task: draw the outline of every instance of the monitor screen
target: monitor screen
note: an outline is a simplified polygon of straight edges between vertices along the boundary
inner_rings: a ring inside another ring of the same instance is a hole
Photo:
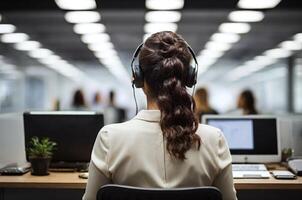
[[[224,134],[228,142],[229,148],[234,150],[237,149],[245,149],[249,150],[254,149],[253,127],[253,123],[252,120],[209,120],[209,125],[211,125],[220,129]]]
[[[24,113],[25,144],[28,146],[29,141],[34,135],[40,138],[47,137],[54,141],[58,144],[52,158],[52,162],[90,162],[91,153],[95,140],[99,131],[104,125],[104,119],[102,114],[97,114],[93,112],[31,112],[29,113]]]
[[[276,119],[274,118],[207,118],[206,123],[212,126],[219,128],[223,133],[227,141],[232,155],[239,155],[243,154],[250,155],[265,155],[278,154],[277,128]]]

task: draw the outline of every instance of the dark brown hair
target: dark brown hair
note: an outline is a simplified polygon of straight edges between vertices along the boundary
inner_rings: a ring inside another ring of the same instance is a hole
[[[208,92],[206,88],[201,88],[197,89],[197,90],[195,94],[196,99],[195,99],[198,104],[198,101],[203,104],[205,104],[204,106],[208,108],[209,107],[208,96]]]
[[[239,98],[239,107],[243,109],[244,110],[244,114],[249,115],[254,114],[258,114],[258,113],[255,107],[255,99],[254,95],[252,91],[247,89],[247,90],[242,91]]]
[[[148,95],[155,100],[161,112],[160,126],[164,136],[167,141],[167,150],[172,157],[182,160],[186,159],[185,154],[194,144],[198,150],[200,146],[200,138],[196,133],[198,126],[198,121],[194,114],[195,104],[194,100],[191,95],[188,94],[185,85],[190,64],[192,57],[183,38],[177,34],[169,31],[154,33],[146,40],[140,52],[139,59],[139,63],[143,71],[144,77],[150,91]]]
[[[86,106],[84,95],[82,90],[78,89],[77,89],[74,94],[72,104],[75,107],[79,107]]]

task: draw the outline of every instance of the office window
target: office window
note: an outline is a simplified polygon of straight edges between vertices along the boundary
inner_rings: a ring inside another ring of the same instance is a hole
[[[296,60],[294,71],[294,112],[298,113],[302,113],[302,60],[301,58]]]
[[[27,76],[25,88],[26,87],[25,92],[26,90],[25,97],[26,108],[37,109],[43,109],[44,107],[45,89],[44,81],[42,79],[35,77],[28,77]]]
[[[21,79],[13,78],[5,76],[0,76],[0,113],[10,112],[14,112],[20,110],[23,106],[23,94],[22,96],[23,90],[22,91],[23,85],[23,83]]]

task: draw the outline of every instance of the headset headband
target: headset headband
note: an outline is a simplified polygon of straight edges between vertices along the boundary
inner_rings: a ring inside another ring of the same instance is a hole
[[[131,66],[132,72],[134,71],[133,68],[133,64],[139,54],[140,51],[144,45],[144,43],[141,43],[136,49],[134,53],[133,54],[132,60],[131,62]],[[196,75],[198,71],[198,62],[196,58],[194,50],[186,43],[186,45],[189,51],[192,56],[193,59],[195,63],[195,65],[194,69],[196,70]]]

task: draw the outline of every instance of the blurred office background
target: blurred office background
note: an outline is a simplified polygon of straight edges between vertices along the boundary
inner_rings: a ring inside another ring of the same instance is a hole
[[[237,97],[242,90],[247,88],[255,92],[257,109],[262,113],[284,114],[289,113],[302,113],[302,1],[298,0],[178,0],[132,0],[128,1],[108,0],[1,0],[0,4],[0,112],[16,112],[28,110],[52,110],[56,107],[66,111],[72,109],[72,96],[77,89],[82,89],[88,109],[93,109],[95,92],[100,93],[100,102],[106,107],[109,103],[109,91],[115,91],[117,105],[127,110],[129,118],[135,114],[135,106],[132,94],[130,62],[134,51],[149,33],[165,30],[175,31],[183,36],[196,52],[199,63],[199,71],[197,88],[202,86],[208,88],[211,105],[222,114],[236,108]],[[140,90],[136,90],[140,108],[145,107],[144,96]]]

